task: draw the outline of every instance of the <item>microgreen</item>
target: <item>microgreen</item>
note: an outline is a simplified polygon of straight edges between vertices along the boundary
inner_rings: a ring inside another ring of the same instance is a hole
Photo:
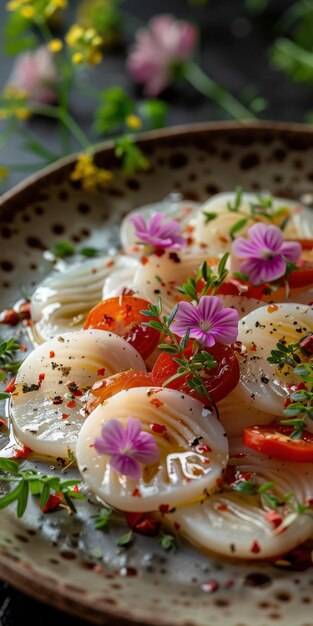
[[[21,348],[21,344],[13,338],[9,338],[8,340],[0,340],[0,381],[4,381],[6,378],[8,373],[15,375],[17,372],[23,360],[15,360],[16,354]],[[6,395],[2,394],[2,398],[0,395],[0,399],[5,399]]]
[[[133,536],[133,532],[134,531],[130,530],[123,535],[119,537],[116,541],[116,545],[120,547],[127,547],[132,543],[134,538]]]
[[[179,289],[180,292],[185,294],[193,300],[199,302],[200,298],[209,292],[213,295],[215,295],[221,285],[227,277],[229,272],[226,268],[227,261],[229,257],[229,253],[224,254],[219,263],[217,269],[217,273],[214,273],[211,267],[209,267],[206,260],[199,269],[195,277],[188,277],[187,281]],[[200,292],[198,292],[197,282],[202,279],[204,284]]]
[[[66,241],[58,241],[54,246],[51,251],[54,257],[62,259],[71,256],[75,254],[79,254],[86,257],[94,257],[100,255],[100,250],[93,247],[86,247],[78,248],[70,242]]]
[[[158,542],[164,550],[168,551],[173,550],[177,548],[177,541],[175,536],[165,533],[161,530],[158,538]]]
[[[113,512],[112,509],[106,508],[104,507],[99,510],[99,512],[95,515],[91,517],[95,520],[95,529],[99,529],[98,530],[106,528],[108,524]]]
[[[80,480],[74,479],[62,481],[58,476],[54,475],[49,476],[42,474],[34,469],[21,469],[17,462],[4,458],[0,458],[0,471],[4,474],[0,476],[1,491],[5,494],[0,499],[0,510],[17,501],[17,516],[22,517],[26,509],[29,497],[28,495],[39,496],[40,508],[43,509],[47,504],[51,493],[56,494],[61,494],[65,504],[69,507],[72,512],[77,512],[73,500],[76,499],[84,500],[84,495],[72,489],[75,486],[80,483]],[[16,483],[8,492],[6,486]]]

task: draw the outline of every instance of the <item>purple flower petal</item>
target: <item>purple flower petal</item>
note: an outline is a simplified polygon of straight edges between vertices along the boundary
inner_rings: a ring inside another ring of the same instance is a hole
[[[115,454],[117,455],[112,455],[109,463],[112,468],[120,474],[126,476],[131,479],[138,480],[141,478],[142,473],[142,469],[139,462],[133,458],[122,454]]]
[[[116,419],[111,419],[113,420],[109,420],[102,425],[101,436],[95,439],[95,449],[101,454],[105,454],[110,455],[119,452],[120,448],[120,443],[124,436],[124,429],[122,424]]]
[[[135,235],[140,242],[156,247],[175,249],[180,249],[186,245],[186,239],[181,236],[180,226],[177,222],[172,220],[164,224],[162,222],[165,216],[160,212],[156,212],[146,224],[145,219],[137,213],[131,216],[129,220],[135,227]]]
[[[293,262],[296,262],[299,258],[301,254],[302,249],[300,243],[296,242],[294,242],[284,241],[281,247],[281,252],[286,260]]]
[[[154,464],[158,462],[160,457],[160,451],[153,437],[149,433],[141,432],[139,437],[136,443],[136,448],[132,453],[132,457],[139,462],[145,464]]]
[[[296,242],[288,242],[284,241],[282,231],[276,226],[263,223],[256,223],[248,231],[249,240],[240,237],[235,240],[232,246],[232,251],[238,258],[243,260],[240,266],[240,270],[244,273],[248,275],[251,283],[256,285],[276,280],[281,277],[286,273],[287,266],[286,261],[296,261],[299,257],[301,253],[301,246]]]
[[[200,319],[209,323],[214,316],[222,309],[222,303],[220,299],[214,296],[204,296],[200,298],[198,309],[198,314]]]
[[[225,308],[215,315],[213,323],[212,333],[217,341],[224,343],[230,344],[235,342],[237,338],[238,334],[238,330],[239,316],[237,310],[230,308]]]

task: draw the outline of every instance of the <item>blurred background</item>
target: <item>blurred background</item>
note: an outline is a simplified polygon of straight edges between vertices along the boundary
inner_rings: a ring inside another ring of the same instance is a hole
[[[66,98],[66,106],[74,119],[92,143],[116,136],[125,129],[99,122],[99,104],[107,101],[106,90],[116,85],[135,102],[135,108],[144,103],[145,89],[135,80],[126,63],[133,48],[138,30],[146,27],[153,16],[169,13],[177,18],[195,26],[198,32],[197,42],[185,55],[201,68],[200,90],[208,95],[215,91],[214,97],[207,97],[191,84],[197,82],[197,76],[187,81],[177,66],[167,86],[155,95],[165,103],[163,111],[156,106],[150,126],[140,120],[140,131],[159,126],[169,126],[204,121],[231,119],[234,115],[217,104],[215,96],[223,100],[223,93],[236,98],[255,118],[310,123],[313,119],[313,0],[167,0],[73,0],[47,1],[50,13],[46,19],[51,37],[62,43],[63,49],[52,53],[60,81],[64,84],[64,75],[60,76],[61,59],[74,60],[68,56],[75,49],[66,42],[66,36],[71,26],[79,24],[84,28],[94,28],[101,37],[101,62],[78,62]],[[12,132],[8,128],[8,115],[0,111],[0,170],[2,167],[2,192],[27,175],[65,153],[81,148],[74,137],[68,143],[67,150],[61,149],[58,122],[53,117],[31,112],[27,120],[18,120]],[[3,90],[14,81],[26,90],[25,80],[12,74],[13,64],[20,61],[20,53],[32,54],[44,42],[45,34],[40,24],[39,0],[29,0],[28,6],[34,9],[33,16],[21,19],[21,0],[1,1],[0,20],[2,30],[0,58],[0,85]],[[27,64],[19,68],[20,74],[33,71]],[[204,74],[218,85],[205,85]],[[38,145],[49,149],[52,154],[45,156]],[[55,4],[66,9],[51,10]],[[6,95],[2,95],[2,104],[7,105]],[[116,104],[121,108],[126,107],[125,102]],[[217,92],[220,86],[223,90],[222,95]]]
[[[0,177],[3,191],[60,156],[76,150],[92,153],[90,145],[108,138],[130,137],[132,142],[143,130],[165,126],[246,117],[307,123],[313,122],[313,0],[146,0],[62,0],[30,0],[23,3],[19,0],[3,1],[0,5],[1,40],[0,57]],[[144,77],[148,67],[137,67],[146,60],[141,56],[131,71],[129,58],[137,35],[137,51],[140,56],[137,30],[147,28],[151,36],[151,17],[170,13],[179,20],[174,33],[177,37],[175,54],[166,48],[174,32],[164,31],[148,70],[150,76],[161,70],[166,70],[166,77],[154,94],[147,94]],[[77,619],[60,615],[19,593],[6,584],[0,582],[0,626],[19,626],[28,618],[35,624],[58,619],[59,626],[80,626]],[[39,67],[34,56],[39,46],[46,45],[48,40],[50,58],[40,59]],[[197,42],[192,40],[192,33],[182,21],[197,28]],[[125,165],[134,167],[144,166],[137,155],[137,161]],[[187,33],[190,39],[179,41]],[[8,89],[8,85],[15,85],[15,91]],[[162,59],[166,67],[159,67]],[[157,58],[159,66],[152,65]]]

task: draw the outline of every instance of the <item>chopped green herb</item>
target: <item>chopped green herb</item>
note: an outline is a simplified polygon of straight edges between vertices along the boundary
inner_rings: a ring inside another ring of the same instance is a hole
[[[120,537],[116,540],[116,545],[120,547],[126,547],[130,545],[133,541],[133,532],[134,531],[130,530],[129,531]]]

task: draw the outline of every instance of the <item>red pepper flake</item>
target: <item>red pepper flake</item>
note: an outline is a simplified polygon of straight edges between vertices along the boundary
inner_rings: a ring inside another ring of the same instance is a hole
[[[174,525],[174,527],[177,532],[180,528],[182,526],[177,522],[175,520]]]
[[[52,402],[54,405],[58,405],[63,403],[63,398],[61,396],[57,395],[52,398]]]
[[[0,323],[12,326],[16,326],[20,321],[20,317],[18,313],[12,309],[4,309],[0,314]]]
[[[261,550],[259,543],[255,540],[252,544],[250,549],[250,553],[251,552],[255,554],[259,553]]]
[[[97,375],[100,376],[104,376],[106,369],[107,368],[100,368],[99,370],[98,368]]]
[[[15,376],[8,384],[6,388],[5,389],[5,393],[12,393],[14,392],[16,388],[14,382],[15,384]]]
[[[253,341],[249,347],[249,351],[251,352],[255,352],[257,349],[256,345]]]
[[[62,500],[62,498],[56,495],[54,495],[50,494],[47,502],[45,506],[41,509],[43,513],[44,513],[55,510]]]
[[[161,248],[156,248],[155,250],[154,248],[154,253],[157,257],[161,257],[165,254],[165,250]]]
[[[148,258],[144,256],[141,258],[141,263],[142,265],[146,265],[148,262]]]
[[[169,505],[167,504],[161,504],[159,507],[159,511],[160,511],[162,515],[169,513]]]
[[[40,373],[38,377],[38,382],[40,383],[44,381],[45,377],[45,373]]]
[[[50,351],[49,356],[49,358],[54,358],[55,356],[55,352],[54,351]]]
[[[274,304],[270,304],[267,308],[267,312],[271,314],[272,313],[278,310],[279,308],[278,306]]]
[[[235,458],[239,459],[244,458],[246,457],[246,453],[242,452],[237,453],[235,456],[234,454],[234,458]]]
[[[252,474],[252,472],[247,472],[243,473],[240,473],[240,478],[245,481],[247,481],[251,478]]]
[[[163,434],[168,431],[165,425],[162,425],[157,423],[153,423],[149,425],[152,431],[158,434]],[[152,402],[153,404],[153,401]]]
[[[282,515],[277,512],[273,510],[269,511],[268,511],[265,516],[266,521],[270,523],[274,528],[276,528],[280,526],[283,520],[283,519]]]
[[[19,314],[22,319],[27,320],[25,319],[29,320],[31,317],[31,303],[26,301],[22,303],[19,308]]]
[[[109,260],[106,264],[106,267],[113,267],[115,265],[115,261],[113,259]]]
[[[20,448],[14,448],[13,451],[13,455],[11,458],[11,459],[16,460],[27,458],[31,453],[32,451],[28,446],[24,446]]]
[[[216,486],[218,489],[222,489],[224,485],[224,482],[222,478],[218,478],[216,481]]]
[[[284,403],[284,407],[286,408],[291,404],[291,400],[289,397],[285,399]]]
[[[221,504],[217,504],[214,508],[218,511],[219,511],[223,512],[228,510],[228,508],[227,504],[223,503],[219,503]]]
[[[216,592],[219,588],[220,586],[218,582],[214,579],[212,579],[201,585],[201,590],[207,593],[212,593]]]
[[[80,397],[84,394],[83,393],[81,390],[77,389],[75,390],[73,390],[72,393],[75,397]]]
[[[65,405],[69,408],[75,408],[76,406],[76,402],[73,400],[71,400]]]
[[[307,390],[307,387],[305,383],[303,382],[299,382],[301,383],[298,383],[296,387],[296,391],[303,390]]]
[[[158,399],[159,398],[155,398],[151,400],[150,399],[150,403],[153,405],[157,408],[159,408],[165,404]]]
[[[69,415],[70,414],[64,413],[63,412],[62,417],[63,420],[68,419]]]
[[[208,445],[204,444],[201,444],[196,447],[196,451],[201,454],[202,453],[207,453],[212,451],[212,450]]]
[[[225,584],[225,587],[228,589],[233,587],[235,583],[236,582],[232,579],[228,579]]]
[[[156,519],[149,513],[125,513],[126,520],[131,530],[140,534],[147,536],[156,536],[159,532],[160,526],[160,522]]]
[[[141,494],[139,489],[137,488],[135,488],[132,493],[132,496],[137,497],[141,497]]]
[[[28,350],[27,346],[23,345],[20,345],[19,347],[19,351],[24,352],[26,352]]]
[[[76,493],[79,492],[79,487],[77,484],[73,486],[72,491]]]

